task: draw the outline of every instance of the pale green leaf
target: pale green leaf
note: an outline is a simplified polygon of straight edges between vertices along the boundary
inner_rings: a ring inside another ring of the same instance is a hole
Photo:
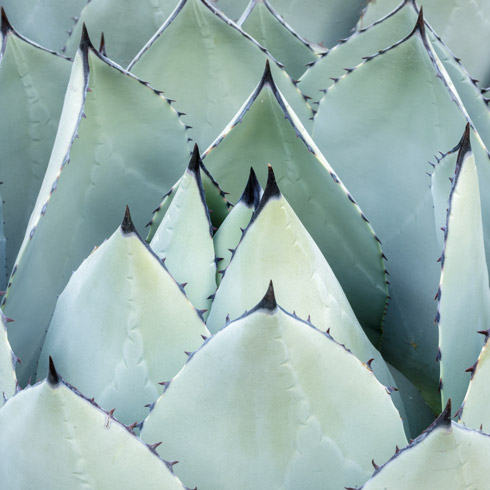
[[[270,169],[268,182],[259,206],[235,251],[232,259],[217,290],[207,322],[208,329],[214,333],[225,325],[227,318],[233,320],[252,308],[260,299],[261,294],[271,279],[275,283],[278,301],[301,318],[309,318],[316,327],[323,331],[328,331],[335,340],[344,345],[359,359],[364,362],[372,360],[372,368],[379,381],[388,386],[394,386],[393,379],[379,352],[375,349],[362,329],[344,293],[329,264],[286,200],[280,193]],[[403,410],[397,393],[397,405]]]
[[[267,51],[254,40],[210,5],[206,0],[181,0],[176,10],[131,63],[131,71],[154,86],[165,91],[166,96],[176,100],[176,108],[185,113],[184,120],[192,127],[189,133],[202,148],[211,144],[240,108],[259,80],[266,60],[272,60],[272,68],[278,84],[304,124],[311,128],[311,109],[286,72],[272,59]]]
[[[7,323],[11,320],[0,311],[0,400],[9,398],[15,394],[17,380],[15,372],[15,365],[17,362],[17,357],[13,354],[7,335]]]
[[[250,171],[250,176],[244,191],[240,199],[232,209],[227,217],[218,229],[213,238],[216,256],[219,261],[218,264],[217,284],[219,285],[221,281],[221,275],[228,265],[245,229],[249,224],[253,214],[259,203],[262,192],[262,189],[258,181],[252,168]]]
[[[0,471],[3,487],[12,490],[41,489],[58,490],[113,489],[184,490],[183,485],[164,462],[126,428],[92,402],[85,398],[76,390],[61,379],[51,362],[50,372],[46,381],[25,389],[10,399],[0,410],[0,454]]]
[[[229,125],[218,140],[204,155],[204,162],[217,181],[229,192],[231,201],[236,202],[240,196],[252,164],[259,179],[265,183],[268,162],[272,165],[282,192],[329,262],[362,325],[373,334],[376,344],[378,343],[387,294],[386,280],[380,248],[373,231],[366,218],[334,171],[299,121],[272,79],[270,72],[266,69],[263,78],[239,114]]]
[[[465,489],[486,489],[488,485],[488,467],[487,462],[490,455],[490,435],[466,428],[451,421],[450,404],[437,420],[423,433],[408,446],[400,451],[389,461],[375,472],[372,478],[362,486],[362,490],[409,490],[432,489],[458,490]]]
[[[198,482],[200,490],[243,489],[285,489],[292,488],[329,490],[362,483],[371,473],[371,459],[385,460],[394,450],[396,444],[406,445],[406,441],[400,417],[385,389],[362,363],[330,337],[278,307],[270,285],[267,295],[252,311],[233,322],[208,340],[191,358],[181,371],[171,382],[145,421],[141,436],[148,442],[165,441],[157,450],[164,458],[171,454],[180,461],[175,470],[184,483]]]
[[[304,93],[312,98],[311,103],[319,102],[323,94],[322,92],[334,84],[334,80],[344,75],[346,70],[355,67],[363,61],[363,57],[370,56],[392,45],[411,32],[417,18],[417,14],[411,2],[405,2],[382,20],[355,33],[343,42],[336,45],[329,50],[304,73],[299,82],[299,87]]]
[[[94,397],[99,405],[107,409],[116,408],[118,419],[127,424],[143,420],[147,413],[145,406],[154,402],[161,393],[160,382],[171,379],[184,364],[187,358],[185,351],[192,352],[201,345],[203,337],[209,333],[199,315],[182,290],[159,260],[142,241],[135,230],[127,210],[122,226],[87,258],[73,275],[58,300],[48,331],[40,359],[38,379],[45,378],[48,368],[48,356],[53,356],[64,377],[90,398]]]
[[[126,204],[130,205],[136,225],[146,222],[149,211],[157,206],[162,196],[183,172],[188,158],[187,138],[184,126],[167,100],[132,76],[107,63],[92,47],[86,36],[76,57],[58,132],[44,181],[10,279],[10,285],[4,298],[3,308],[7,315],[15,319],[17,327],[9,333],[13,349],[23,362],[20,368],[22,384],[34,374],[43,339],[58,297],[73,272],[90,252],[120,225],[120,215]]]
[[[470,145],[469,125],[460,143],[453,183],[449,200],[445,231],[444,249],[441,259],[442,270],[438,295],[437,321],[439,329],[439,357],[441,377],[441,393],[443,406],[450,397],[455,406],[459,406],[462,402],[469,383],[469,376],[464,370],[474,364],[483,346],[483,340],[477,331],[490,327],[490,296],[488,270],[485,255],[478,177],[475,161]]]
[[[299,78],[305,71],[307,63],[313,62],[317,57],[310,45],[290,28],[283,20],[270,4],[268,0],[251,0],[247,9],[239,20],[238,25],[262,45],[267,48],[272,55],[285,66],[286,71],[295,79]]]
[[[381,53],[366,60],[332,86],[320,103],[314,126],[313,137],[372,222],[381,241],[389,262],[391,300],[386,317],[382,350],[387,360],[404,373],[421,391],[434,408],[439,406],[437,363],[433,361],[437,350],[437,332],[433,325],[436,310],[433,298],[438,286],[440,272],[436,259],[441,255],[437,241],[431,195],[426,174],[428,163],[440,149],[452,148],[459,139],[467,120],[458,95],[452,91],[451,84],[426,36],[423,20],[420,16],[412,33],[404,39]]]
[[[216,289],[216,264],[210,219],[201,182],[200,160],[198,147],[196,145],[188,167],[180,181],[178,188],[163,218],[150,243],[152,250],[164,261],[165,265],[176,280],[181,283],[186,283],[185,290],[191,302],[200,310],[208,310],[211,304],[211,297]]]
[[[2,153],[0,164],[0,177],[3,202],[3,213],[4,229],[7,240],[7,275],[11,271],[46,170],[56,131],[71,68],[70,60],[57,55],[34,44],[17,33],[8,23],[7,18],[2,15],[2,32],[4,33],[0,56],[0,115],[0,146]],[[2,270],[0,278],[0,287],[5,288],[6,278]]]
[[[216,8],[222,12],[232,20],[236,22],[241,16],[245,10],[250,0],[211,0],[211,4]]]
[[[32,2],[32,0],[2,0],[2,4],[14,27],[23,35],[44,47],[58,52],[62,52],[67,39],[78,19],[78,15],[82,9],[89,0],[63,0],[63,2],[56,0],[45,0]]]
[[[132,0],[92,0],[84,6],[66,44],[66,53],[73,55],[76,51],[81,35],[83,22],[85,23],[93,39],[99,38],[103,32],[106,43],[107,56],[122,67],[126,67],[172,12],[177,4],[178,0],[140,0],[136,2]]]

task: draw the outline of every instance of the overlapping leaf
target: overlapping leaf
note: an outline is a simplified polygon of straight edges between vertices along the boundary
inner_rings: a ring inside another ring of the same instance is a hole
[[[196,144],[188,167],[179,183],[178,188],[163,218],[150,243],[152,250],[164,261],[166,266],[172,275],[178,282],[185,283],[186,293],[193,304],[200,310],[207,310],[211,303],[211,297],[216,289],[216,259],[214,249],[210,219],[201,182],[200,160],[198,146]]]
[[[436,236],[431,195],[427,185],[427,162],[441,149],[452,148],[460,136],[467,121],[458,96],[453,92],[446,73],[439,69],[440,63],[427,38],[423,19],[421,15],[411,34],[395,45],[368,59],[333,85],[320,103],[313,134],[327,157],[370,218],[383,243],[383,247],[388,257],[392,299],[387,314],[383,348],[388,360],[419,386],[435,408],[439,405],[437,389],[439,375],[434,360],[437,349],[437,332],[433,327],[435,304],[432,299],[438,287],[439,268],[435,260],[441,255]]]
[[[185,121],[192,129],[190,133],[199,146],[204,147],[210,145],[236,113],[254,88],[259,78],[266,60],[272,59],[266,50],[215,9],[205,0],[181,0],[176,10],[132,62],[130,66],[131,71],[157,88],[164,90],[167,96],[176,100],[176,107],[186,114]],[[279,86],[304,124],[311,127],[311,109],[288,75],[276,62],[272,60],[272,67]]]
[[[0,55],[0,115],[0,146],[2,153],[0,164],[0,177],[3,202],[3,215],[4,229],[7,240],[7,271],[2,270],[0,274],[0,287],[5,288],[7,276],[12,268],[47,167],[63,103],[63,99],[71,70],[71,64],[69,60],[37,46],[20,35],[11,27],[2,9],[2,44]]]
[[[202,342],[201,334],[208,337],[209,333],[198,314],[179,286],[158,259],[142,241],[136,232],[127,211],[123,224],[113,235],[90,255],[73,275],[58,300],[41,355],[38,379],[45,378],[48,368],[48,356],[53,356],[66,378],[88,396],[93,397],[106,409],[116,408],[118,419],[128,424],[143,419],[147,413],[145,405],[153,403],[162,391],[158,383],[172,378],[181,368],[187,358],[185,352],[195,350]]]
[[[180,461],[175,470],[184,483],[198,481],[201,489],[255,489],[286,488],[335,489],[362,483],[371,473],[371,458],[385,460],[397,444],[404,445],[406,441],[400,417],[384,387],[380,385],[368,368],[332,339],[309,324],[294,317],[276,305],[271,285],[266,296],[252,311],[233,322],[208,340],[193,356],[167,388],[144,423],[141,437],[148,442],[166,441],[158,450],[161,455],[171,454]]]
[[[16,320],[16,328],[10,331],[10,339],[15,352],[22,360],[22,383],[34,373],[45,333],[55,305],[57,295],[61,293],[71,274],[96,245],[100,244],[119,225],[121,209],[128,203],[131,207],[136,225],[147,220],[149,210],[154,209],[163,195],[183,172],[188,158],[187,138],[184,126],[167,100],[151,88],[101,58],[85,36],[76,58],[51,159],[13,271],[3,305],[5,313]]]
[[[15,371],[15,364],[17,363],[17,359],[13,353],[7,337],[7,323],[9,319],[2,313],[0,311],[0,397],[7,399],[16,393],[16,385],[17,381]]]
[[[30,488],[57,490],[95,488],[142,488],[156,490],[184,490],[184,486],[164,462],[126,428],[92,402],[80,395],[78,391],[64,382],[51,364],[47,380],[24,390],[13,397],[0,409],[0,430],[2,434],[0,441],[0,471],[3,485],[10,490],[23,490]]]
[[[240,197],[252,164],[259,179],[265,182],[267,162],[273,166],[280,189],[329,262],[362,325],[376,333],[380,331],[387,293],[386,281],[380,248],[373,231],[364,215],[327,161],[299,121],[272,79],[270,71],[266,68],[261,81],[238,115],[225,130],[218,141],[204,155],[204,163],[223,188],[230,192],[230,200],[235,203]]]
[[[238,23],[243,30],[249,34],[261,44],[268,49],[271,54],[285,66],[287,72],[294,78],[299,78],[304,72],[306,68],[306,64],[314,61],[318,57],[309,44],[295,33],[283,20],[278,13],[273,9],[268,0],[252,0]]]

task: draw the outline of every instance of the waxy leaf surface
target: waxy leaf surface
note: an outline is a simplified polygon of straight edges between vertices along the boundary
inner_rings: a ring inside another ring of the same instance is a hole
[[[7,399],[16,393],[16,384],[17,380],[15,372],[15,364],[17,363],[17,359],[14,355],[10,346],[7,335],[7,327],[8,319],[4,314],[0,312],[0,399]],[[2,402],[0,402],[1,407]]]
[[[185,484],[198,480],[201,490],[237,489],[281,489],[296,488],[329,490],[362,483],[372,473],[371,458],[384,460],[393,452],[395,444],[406,444],[401,419],[384,387],[379,383],[367,367],[332,339],[309,324],[294,317],[278,307],[269,289],[267,295],[253,311],[228,325],[205,343],[190,359],[181,371],[171,382],[144,423],[142,438],[150,443],[161,440],[166,442],[157,449],[164,458],[171,454],[181,462],[174,469]],[[373,438],[377,441],[374,448],[371,442]]]

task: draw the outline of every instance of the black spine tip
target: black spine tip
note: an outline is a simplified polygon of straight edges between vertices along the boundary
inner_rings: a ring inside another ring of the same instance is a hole
[[[135,232],[136,230],[133,223],[131,216],[130,211],[128,206],[126,206],[125,214],[121,225],[121,229],[124,235],[125,234],[130,234]]]
[[[273,283],[271,279],[266,293],[262,300],[259,303],[256,308],[257,309],[265,309],[271,311],[275,310],[277,307],[273,285]]]
[[[253,219],[255,219],[271,198],[281,198],[281,193],[278,187],[273,170],[271,165],[269,163],[268,168],[268,178],[266,186],[264,192],[257,208],[254,214]]]
[[[197,143],[195,143],[191,157],[191,158],[188,165],[188,170],[196,174],[200,174],[200,169],[201,161],[199,149]]]
[[[48,383],[52,386],[56,386],[60,383],[60,378],[56,370],[53,360],[51,356],[49,356],[49,366],[47,378]]]
[[[5,11],[3,7],[1,7],[1,24],[0,22],[2,36],[3,35],[4,37],[9,31],[13,30],[11,25],[8,19]]]
[[[264,72],[262,78],[262,84],[268,83],[269,84],[273,85],[274,83],[270,66],[269,60],[266,60],[266,62]]]
[[[423,8],[421,5],[419,12],[416,24],[412,32],[412,34],[418,31],[424,39],[425,37],[425,22],[423,14]]]
[[[105,44],[105,39],[104,34],[102,31],[101,35],[99,51],[102,55],[107,56]]]
[[[446,405],[444,409],[437,419],[434,421],[434,425],[437,426],[443,426],[447,427],[451,425],[451,398],[449,398]]]
[[[247,207],[252,207],[256,209],[258,207],[260,200],[261,186],[252,167],[251,167],[248,181],[243,193],[240,199]]]
[[[82,33],[79,48],[82,52],[86,52],[90,49],[95,50],[95,49],[90,39],[85,23],[83,23],[82,28]]]

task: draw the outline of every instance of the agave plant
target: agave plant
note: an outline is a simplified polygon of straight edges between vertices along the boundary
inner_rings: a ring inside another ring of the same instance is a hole
[[[422,7],[413,0],[286,1],[280,0],[81,1],[31,3],[5,0],[1,12],[0,89],[1,206],[0,263],[3,294],[0,333],[0,477],[8,489],[149,488],[176,489],[351,489],[486,488],[490,423],[488,379],[490,326],[490,293],[487,264],[490,257],[490,119],[486,85],[490,83],[490,67],[477,48],[486,42],[486,2],[475,0],[463,12],[455,1],[427,0]],[[100,49],[91,41],[101,36]]]

